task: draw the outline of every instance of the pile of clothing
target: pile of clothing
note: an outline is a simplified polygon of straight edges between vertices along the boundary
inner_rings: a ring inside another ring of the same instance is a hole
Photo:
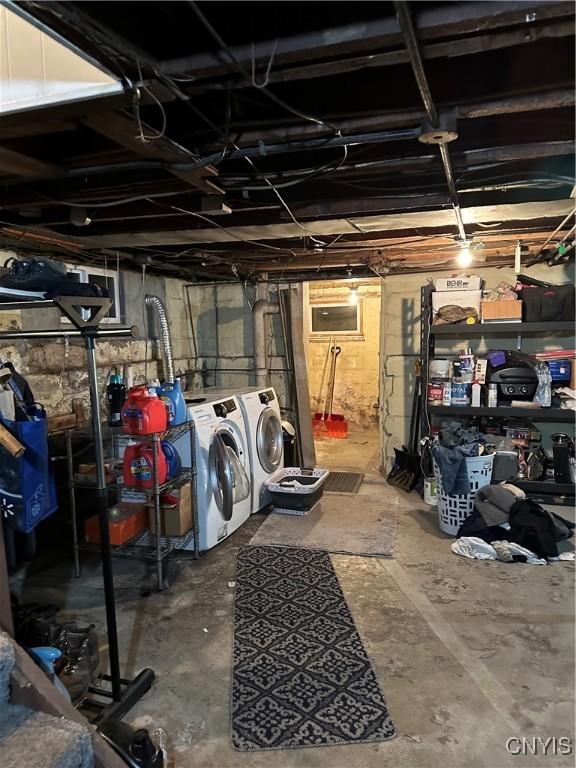
[[[432,447],[432,455],[438,467],[444,492],[451,495],[460,495],[469,493],[471,489],[467,472],[466,457],[478,457],[486,452],[486,438],[474,427],[465,429],[459,425],[442,430],[438,441]]]
[[[557,560],[574,560],[574,552],[559,553],[558,543],[571,537],[575,527],[573,523],[547,510],[532,500],[528,499],[522,490],[508,483],[489,485],[482,488],[476,494],[474,511],[463,523],[457,534],[458,539],[451,547],[454,553],[473,559],[486,559],[543,564]]]

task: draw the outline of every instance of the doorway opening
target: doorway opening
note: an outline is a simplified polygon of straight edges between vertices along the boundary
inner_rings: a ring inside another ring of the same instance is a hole
[[[380,433],[379,418],[381,281],[377,279],[352,279],[306,283],[303,291],[305,342],[311,412],[321,418],[315,420],[315,442],[317,465],[330,469],[378,474],[380,461]],[[336,421],[331,428],[334,415],[344,417],[348,432],[345,438],[335,436],[340,431]]]

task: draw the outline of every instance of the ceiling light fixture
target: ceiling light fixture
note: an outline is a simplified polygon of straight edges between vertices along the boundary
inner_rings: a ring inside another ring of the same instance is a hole
[[[471,240],[459,240],[460,251],[456,258],[456,262],[460,267],[465,268],[471,265],[473,260],[473,256],[471,250]]]

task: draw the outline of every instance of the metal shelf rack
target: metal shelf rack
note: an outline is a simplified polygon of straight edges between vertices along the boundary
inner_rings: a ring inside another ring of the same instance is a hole
[[[576,324],[572,321],[504,323],[499,322],[469,325],[465,323],[438,325],[432,325],[432,298],[433,286],[429,284],[421,288],[421,335],[422,399],[424,411],[427,417],[421,420],[421,434],[429,428],[431,418],[492,417],[503,419],[511,419],[518,418],[551,423],[575,423],[576,414],[573,410],[557,408],[487,407],[429,406],[427,400],[429,376],[429,362],[435,353],[435,337],[448,337],[466,339],[471,336],[481,337],[504,336],[517,339],[517,349],[521,349],[522,337],[527,335],[548,336],[574,336],[576,332]],[[573,499],[575,495],[575,486],[571,484],[560,484],[544,481],[518,481],[518,485],[524,489],[530,496],[542,499],[557,497]]]
[[[117,446],[118,438],[122,436],[135,441],[152,444],[154,488],[148,489],[126,489],[136,491],[154,502],[155,532],[148,531],[141,533],[120,545],[111,545],[111,551],[114,556],[135,558],[155,561],[158,591],[163,590],[166,586],[164,575],[163,560],[176,549],[184,548],[193,542],[194,560],[199,558],[199,534],[197,508],[195,501],[195,490],[196,470],[194,466],[194,458],[195,430],[193,422],[189,421],[172,427],[163,432],[144,435],[125,432],[116,427],[106,429],[102,425],[102,433],[111,438],[115,459],[118,453]],[[167,536],[162,534],[161,494],[180,488],[186,484],[190,484],[192,529],[181,537]],[[163,440],[175,440],[188,434],[190,441],[190,453],[192,466],[184,468],[173,478],[159,484],[156,459]],[[93,550],[95,545],[79,544],[75,490],[85,490],[95,487],[90,482],[74,482],[72,452],[72,434],[94,437],[91,430],[82,429],[76,431],[68,430],[66,434],[66,443],[68,474],[68,485],[72,520],[73,540],[76,576],[80,576],[79,550],[83,548]],[[108,482],[108,489],[118,492],[126,486],[116,481]]]

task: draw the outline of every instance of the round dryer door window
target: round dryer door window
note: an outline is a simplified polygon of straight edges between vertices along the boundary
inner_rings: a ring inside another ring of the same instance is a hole
[[[218,434],[214,434],[210,444],[208,460],[209,478],[210,483],[216,504],[224,520],[228,521],[232,518],[233,508],[233,474],[223,438]]]
[[[275,472],[280,466],[283,455],[283,435],[281,422],[276,411],[272,407],[268,407],[262,411],[257,427],[256,442],[258,457],[261,465],[266,472],[271,473]]]

